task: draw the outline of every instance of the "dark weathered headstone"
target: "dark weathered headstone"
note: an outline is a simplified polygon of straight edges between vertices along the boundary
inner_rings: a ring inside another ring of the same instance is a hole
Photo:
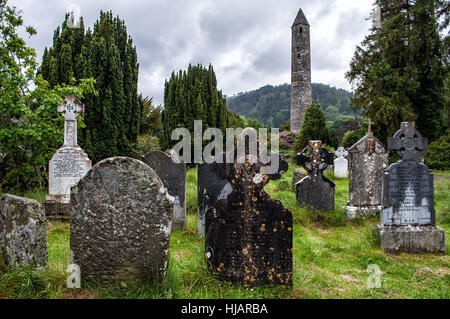
[[[155,171],[167,189],[169,194],[174,197],[174,213],[172,226],[172,230],[184,228],[186,223],[186,165],[180,161],[176,154],[172,153],[170,155],[161,151],[151,151],[144,156],[142,156],[141,160],[155,170]]]
[[[70,245],[72,258],[71,263],[80,266],[82,280],[108,282],[131,282],[136,281],[161,283],[165,276],[168,262],[169,243],[173,213],[173,199],[167,192],[158,176],[152,168],[138,160],[125,157],[116,157],[106,159],[96,164],[88,173],[71,191],[72,212]]]
[[[35,200],[5,194],[0,197],[0,257],[2,257],[6,265],[23,266],[30,266],[45,267],[48,259],[46,223],[45,213],[41,205]]]
[[[198,210],[198,232],[200,236],[204,236],[205,232],[205,216],[206,212],[214,207],[216,202],[220,199],[226,199],[228,195],[232,192],[233,188],[232,184],[226,179],[220,178],[212,168],[212,164],[207,164],[206,163],[198,165],[197,178]]]
[[[348,149],[349,157],[349,196],[346,209],[348,218],[353,220],[356,216],[373,215],[379,213],[382,207],[382,185],[383,171],[388,167],[388,155],[382,143],[369,131],[365,136]]]
[[[305,206],[314,211],[329,211],[334,210],[334,194],[335,184],[323,176],[323,172],[329,165],[333,164],[334,155],[326,150],[322,145],[322,141],[309,141],[309,145],[300,153],[297,154],[297,164],[303,166],[309,175],[296,184],[296,193],[297,201],[300,206]]]
[[[264,173],[264,165],[259,158],[255,160],[246,155],[243,163],[236,160],[237,157],[235,153],[235,162],[230,164],[212,163],[211,169],[219,178],[228,180],[234,187],[225,199],[220,199],[206,213],[206,252],[209,264],[220,280],[242,283],[246,286],[269,284],[278,284],[291,285],[293,268],[292,253],[292,213],[283,207],[279,201],[270,199],[269,195],[264,191],[264,186],[272,179],[279,179],[288,168],[287,162],[279,154],[280,164],[277,171],[270,174]]]
[[[402,122],[400,130],[395,133],[393,138],[388,138],[388,149],[396,152],[402,159],[391,165],[384,173],[382,189],[383,189],[383,208],[381,214],[381,224],[374,228],[380,237],[381,247],[388,251],[402,252],[445,252],[445,231],[435,225],[433,175],[426,165],[422,162],[422,155],[426,152],[428,143],[415,128],[414,122]],[[433,244],[423,244],[432,240]]]

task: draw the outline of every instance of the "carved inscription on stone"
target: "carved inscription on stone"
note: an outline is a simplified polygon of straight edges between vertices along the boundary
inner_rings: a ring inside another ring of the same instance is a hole
[[[61,151],[55,154],[56,155],[53,159],[53,166],[54,177],[83,177],[86,172],[88,168],[85,159],[81,157],[79,151],[72,149],[62,149]]]

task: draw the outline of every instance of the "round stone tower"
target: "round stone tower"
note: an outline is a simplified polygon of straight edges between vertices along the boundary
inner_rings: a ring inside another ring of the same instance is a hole
[[[292,26],[291,78],[291,98],[290,121],[291,131],[300,131],[307,107],[312,103],[311,69],[310,36],[310,26],[302,10],[300,9],[296,17]]]

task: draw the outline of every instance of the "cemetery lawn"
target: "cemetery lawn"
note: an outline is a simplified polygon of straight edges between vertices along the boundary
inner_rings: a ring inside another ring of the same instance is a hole
[[[450,228],[450,178],[438,179],[435,183],[435,203],[437,224],[446,230],[446,255],[387,254],[380,249],[370,229],[378,223],[378,218],[348,222],[343,207],[346,203],[348,194],[348,179],[334,179],[332,175],[326,175],[336,183],[335,212],[314,214],[297,206],[293,189],[284,190],[278,189],[278,181],[272,181],[264,188],[273,198],[279,200],[293,212],[294,226],[294,278],[292,287],[262,287],[247,289],[240,286],[217,281],[207,268],[204,256],[204,241],[197,236],[197,203],[196,170],[191,168],[187,175],[187,198],[188,216],[186,229],[173,232],[171,238],[169,267],[165,282],[159,288],[146,285],[120,283],[109,287],[91,286],[70,290],[66,286],[66,271],[70,257],[69,241],[70,235],[70,223],[60,221],[47,221],[49,257],[48,267],[44,270],[23,269],[19,270],[0,265],[0,298],[204,298],[410,298],[450,298],[450,264],[448,235]],[[371,289],[367,287],[368,274],[367,267],[372,264],[378,265],[381,270],[382,287]],[[42,190],[21,195],[43,201],[46,193]],[[289,171],[281,177],[291,185],[292,174],[298,166],[291,164]],[[449,175],[447,171],[440,175]]]

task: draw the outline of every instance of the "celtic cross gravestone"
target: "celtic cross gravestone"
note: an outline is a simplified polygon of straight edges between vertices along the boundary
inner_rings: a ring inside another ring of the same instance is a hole
[[[397,153],[402,159],[391,165],[384,173],[382,189],[383,189],[383,208],[381,214],[381,224],[374,228],[380,239],[381,247],[388,251],[401,252],[445,252],[445,233],[443,229],[435,226],[434,194],[433,175],[430,170],[423,162],[423,157],[426,152],[428,144],[426,139],[416,130],[414,122],[402,122],[400,130],[395,133],[393,137],[388,139],[388,149]]]
[[[318,140],[311,140],[309,144],[302,152],[297,154],[297,164],[303,166],[308,173],[308,176],[304,177],[301,181],[296,184],[296,193],[297,201],[300,206],[307,206],[310,210],[329,211],[334,209],[334,192],[335,184],[325,177],[323,176],[323,172],[329,165],[333,164],[334,154],[327,151],[322,145],[322,141]]]
[[[70,218],[70,188],[78,182],[87,172],[91,167],[92,164],[87,155],[77,144],[77,117],[84,112],[84,106],[78,98],[74,95],[67,95],[63,101],[57,106],[57,110],[64,116],[64,143],[62,147],[58,149],[49,162],[49,192],[44,203],[43,202],[47,217],[63,217]]]

